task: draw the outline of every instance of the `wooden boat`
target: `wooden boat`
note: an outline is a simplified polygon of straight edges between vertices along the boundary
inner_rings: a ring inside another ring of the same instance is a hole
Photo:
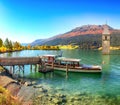
[[[91,73],[101,73],[102,71],[102,67],[98,65],[92,65],[80,64],[81,59],[77,59],[62,57],[58,57],[54,55],[46,55],[42,56],[42,59],[45,64],[46,68],[51,68],[55,70],[57,70],[69,72],[85,72],[88,73],[86,72]]]

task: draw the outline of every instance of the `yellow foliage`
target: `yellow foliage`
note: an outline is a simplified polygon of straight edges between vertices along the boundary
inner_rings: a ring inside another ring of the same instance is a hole
[[[21,104],[17,102],[16,104],[16,101],[11,98],[11,93],[10,95],[9,91],[4,88],[0,86],[0,105],[19,105]]]
[[[69,44],[71,45],[59,45],[59,49],[76,49],[80,47],[77,45],[73,45]]]
[[[102,47],[99,47],[98,50],[102,50]]]
[[[1,87],[0,85],[0,93],[5,93],[6,91],[6,89]]]
[[[32,47],[29,45],[28,44],[27,49],[30,49]]]
[[[111,45],[110,49],[113,50],[120,50],[120,47],[112,47]]]
[[[6,52],[7,50],[7,48],[3,46],[1,47],[0,48],[0,52]]]
[[[110,50],[120,50],[120,46],[118,47],[114,47],[110,46]],[[101,47],[99,48],[98,49],[98,50],[102,50],[102,47]]]

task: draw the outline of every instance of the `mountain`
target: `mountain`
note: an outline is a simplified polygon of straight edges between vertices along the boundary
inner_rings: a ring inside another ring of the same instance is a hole
[[[34,41],[30,44],[31,46],[40,45],[45,42],[46,39],[38,39]]]
[[[22,46],[26,46],[30,44],[28,43],[21,43]]]
[[[79,45],[83,47],[95,46],[95,45],[99,47],[100,45],[101,47],[101,41],[102,43],[101,39],[102,39],[101,37],[104,25],[83,25],[83,26],[75,28],[76,29],[73,29],[70,31],[66,33],[54,36],[50,38],[41,40],[42,39],[38,40],[37,40],[31,43],[33,44],[30,45],[54,45],[65,44],[69,44],[73,43]],[[107,25],[107,26],[110,31],[111,34],[112,32],[112,35],[115,34],[113,35],[118,37],[116,39],[112,38],[112,40],[115,40],[120,37],[120,30],[115,29]]]
[[[78,27],[66,33],[59,37],[63,38],[74,37],[75,36],[84,35],[93,34],[91,35],[101,34],[103,30],[104,25],[84,25],[80,27]],[[113,28],[109,26],[107,26],[109,30],[113,30]]]

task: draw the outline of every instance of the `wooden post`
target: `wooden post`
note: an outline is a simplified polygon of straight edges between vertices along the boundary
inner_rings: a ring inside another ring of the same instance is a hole
[[[23,73],[24,75],[24,65],[22,65]]]
[[[68,78],[68,64],[66,64],[66,78]]]
[[[19,66],[19,72],[21,68],[19,64],[18,68]]]
[[[13,64],[13,75],[15,71],[15,66]]]
[[[35,65],[37,66],[37,70],[38,72],[39,65],[40,64]]]
[[[35,66],[35,73],[37,68],[37,63]]]
[[[40,68],[41,64],[39,64],[38,67],[38,71],[40,71]]]
[[[23,66],[23,71],[24,69],[24,64]]]
[[[13,68],[14,67],[10,66],[10,70],[9,73],[12,74],[13,70]]]
[[[24,68],[23,70],[23,75],[24,73]]]
[[[32,71],[32,65],[31,63],[30,68]]]
[[[54,71],[54,60],[52,63],[52,68]]]

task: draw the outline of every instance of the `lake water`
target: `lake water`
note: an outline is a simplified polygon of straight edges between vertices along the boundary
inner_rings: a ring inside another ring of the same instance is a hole
[[[68,73],[68,78],[66,78],[66,73],[61,71],[55,71],[54,74],[50,74],[44,75],[42,73],[36,72],[30,70],[30,66],[25,66],[25,70],[24,77],[34,80],[38,83],[36,84],[41,84],[46,87],[51,87],[49,88],[57,89],[64,93],[65,94],[70,95],[74,95],[82,92],[83,93],[88,93],[92,95],[109,96],[113,97],[117,97],[118,98],[113,100],[115,101],[114,103],[115,105],[117,105],[120,101],[119,102],[120,98],[120,51],[111,51],[111,54],[109,55],[102,55],[101,51],[95,50],[80,50],[76,49],[78,50],[62,50],[63,54],[63,56],[72,58],[76,58],[81,59],[81,63],[84,64],[88,64],[101,65],[102,67],[102,72],[101,74],[83,73]],[[2,57],[29,56],[36,56],[48,54],[58,54],[58,51],[54,51],[36,50],[27,50],[23,51],[10,53],[5,53],[0,55]],[[113,102],[113,101],[112,101],[110,105],[113,105]],[[61,91],[62,89],[65,91]],[[117,100],[117,103],[115,103],[116,102]]]

